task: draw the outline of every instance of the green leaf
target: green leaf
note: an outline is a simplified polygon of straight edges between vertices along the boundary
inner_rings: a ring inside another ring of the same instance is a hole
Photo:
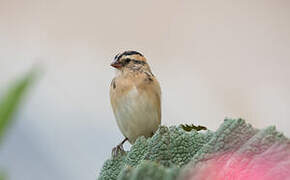
[[[182,129],[184,129],[186,131],[190,131],[194,129],[194,130],[198,131],[202,130],[206,130],[208,129],[204,126],[199,126],[201,125],[197,126],[196,126],[193,124],[190,125],[186,124],[185,125],[181,124]]]
[[[7,179],[7,176],[4,172],[0,171],[0,180],[4,180]]]
[[[20,79],[14,82],[8,90],[3,95],[0,99],[0,144],[7,129],[11,124],[13,120],[13,116],[19,106],[25,92],[31,83],[34,78],[35,74],[35,71],[31,71],[33,72],[29,73]]]

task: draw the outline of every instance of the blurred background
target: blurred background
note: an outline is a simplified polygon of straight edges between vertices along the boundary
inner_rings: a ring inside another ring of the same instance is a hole
[[[63,180],[95,179],[103,163],[110,155],[112,147],[119,143],[123,138],[116,124],[111,110],[109,98],[109,84],[115,72],[109,65],[117,53],[124,50],[138,50],[146,56],[154,73],[159,79],[163,93],[163,114],[162,125],[174,125],[184,123],[192,123],[205,126],[213,130],[217,129],[225,117],[241,117],[259,129],[271,125],[276,125],[277,129],[289,137],[290,133],[290,10],[290,0],[243,0],[238,1],[222,0],[218,1],[200,0],[163,0],[131,1],[127,0],[117,1],[85,0],[81,1],[71,0],[0,0],[0,96],[4,92],[12,81],[22,76],[36,65],[40,65],[42,72],[26,94],[21,107],[14,118],[15,122],[8,131],[0,148],[0,169],[6,172],[9,180],[48,180],[52,179]],[[125,148],[130,149],[128,143]]]

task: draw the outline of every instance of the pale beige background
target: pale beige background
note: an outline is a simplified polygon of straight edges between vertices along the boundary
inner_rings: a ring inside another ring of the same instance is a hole
[[[110,156],[111,148],[123,138],[114,121],[109,102],[108,88],[115,71],[109,66],[115,54],[122,50],[131,49],[140,51],[147,57],[162,86],[163,94],[163,124],[167,125],[185,123],[201,124],[215,130],[225,117],[241,117],[260,128],[275,124],[279,130],[290,136],[290,10],[290,0],[222,0],[218,1],[200,0],[165,0],[159,1],[153,0],[139,1],[85,0],[81,1],[71,0],[0,0],[0,86],[1,94],[8,82],[28,71],[33,64],[41,64],[44,71],[42,76],[31,90],[25,104],[17,116],[17,122],[10,131],[0,151],[0,169],[5,169],[9,174],[11,180],[41,180],[55,179],[64,180],[95,179],[104,160]]]

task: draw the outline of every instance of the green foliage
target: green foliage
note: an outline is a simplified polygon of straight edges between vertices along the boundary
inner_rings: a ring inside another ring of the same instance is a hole
[[[117,158],[110,158],[105,162],[98,178],[100,180],[145,180],[150,179],[154,180],[165,179],[183,179],[198,163],[209,159],[220,153],[227,152],[239,152],[255,154],[261,153],[268,150],[272,146],[278,143],[290,145],[290,140],[277,131],[274,127],[271,127],[261,130],[256,129],[241,119],[226,119],[216,132],[206,130],[208,131],[199,132],[189,126],[190,131],[184,129],[182,125],[169,127],[164,126],[160,126],[158,130],[153,137],[146,139],[143,137],[138,138],[129,151],[124,154],[120,154]]]
[[[172,126],[173,127],[160,126],[158,130],[153,137],[146,139],[143,137],[138,138],[135,143],[131,148],[131,150],[124,155],[119,154],[118,158],[112,158],[106,161],[100,175],[99,180],[120,179],[128,180],[143,179],[150,176],[157,178],[154,179],[175,179],[178,175],[180,167],[189,162],[195,153],[197,151],[205,144],[212,135],[212,131],[207,131],[203,133],[199,133],[194,130],[187,132],[180,127]]]
[[[7,179],[6,176],[6,174],[2,171],[0,171],[0,180],[4,180]]]
[[[165,168],[167,167],[162,166],[158,163],[144,160],[134,168],[132,168],[129,166],[126,167],[121,171],[119,176],[118,177],[119,180],[136,180],[149,179],[148,177],[150,177],[150,179],[166,180],[174,180],[177,178],[179,170],[179,168],[175,167]]]
[[[35,76],[36,71],[33,71],[22,78],[14,82],[10,88],[8,89],[6,93],[2,94],[3,95],[0,99],[0,143],[2,142],[5,133],[13,121],[13,116],[18,108],[23,97],[28,87],[29,87],[33,80]],[[6,175],[4,172],[0,171],[0,180],[4,180],[6,179]]]
[[[20,104],[21,99],[22,99],[25,92],[31,83],[33,79],[34,75],[34,73],[29,73],[29,74],[14,83],[7,91],[0,100],[0,143],[3,139],[4,133],[6,132],[7,128],[11,125],[13,118],[13,116]]]

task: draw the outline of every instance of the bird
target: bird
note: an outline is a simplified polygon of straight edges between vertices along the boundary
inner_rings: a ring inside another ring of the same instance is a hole
[[[140,52],[129,50],[119,53],[118,53],[111,64],[116,70],[116,75],[112,80],[110,86],[110,99],[113,112],[115,119],[120,130],[124,137],[123,141],[112,149],[112,156],[117,156],[119,152],[124,152],[123,145],[127,140],[132,145],[138,137],[143,136],[146,138],[153,136],[161,123],[161,90],[160,85],[154,74],[153,74],[149,65],[145,57]]]

